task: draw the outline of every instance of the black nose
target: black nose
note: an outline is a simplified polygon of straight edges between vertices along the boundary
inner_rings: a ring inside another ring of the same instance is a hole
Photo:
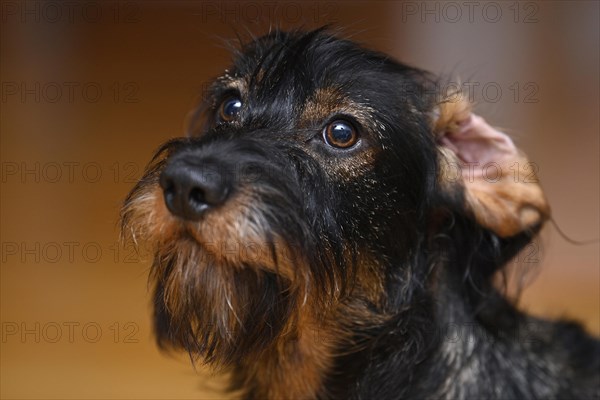
[[[192,163],[182,160],[175,160],[167,164],[160,177],[160,185],[163,190],[165,202],[171,213],[184,219],[194,221],[199,219],[206,210],[224,204],[231,188],[230,180],[225,172],[216,165],[198,162]]]

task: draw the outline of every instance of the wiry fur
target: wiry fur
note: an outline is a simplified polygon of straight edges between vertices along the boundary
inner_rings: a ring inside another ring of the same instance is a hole
[[[161,346],[183,348],[209,364],[233,371],[233,386],[247,398],[467,399],[480,398],[599,398],[600,346],[575,324],[546,322],[521,314],[492,285],[494,275],[535,236],[542,222],[512,237],[502,237],[478,224],[465,202],[464,187],[443,185],[440,162],[443,158],[435,136],[456,118],[436,98],[434,77],[395,61],[319,30],[310,32],[275,32],[249,43],[236,56],[233,67],[216,80],[204,109],[206,124],[189,138],[170,141],[158,151],[142,179],[126,199],[122,214],[124,233],[150,244],[155,254],[152,272],[156,332]],[[157,179],[168,162],[211,158],[234,183],[235,191],[222,207],[208,212],[200,221],[190,222],[171,216],[164,204]],[[323,124],[341,115],[352,120],[362,134],[359,147],[346,151],[326,147],[321,138]],[[215,118],[220,103],[233,93],[242,97],[245,106],[234,123],[218,123]],[[452,326],[468,330],[455,342],[440,334]],[[431,119],[440,113],[437,126]]]

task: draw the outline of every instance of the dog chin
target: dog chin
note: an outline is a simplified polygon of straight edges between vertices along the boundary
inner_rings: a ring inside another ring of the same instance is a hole
[[[269,346],[284,328],[296,301],[288,286],[274,274],[254,268],[243,268],[219,262],[200,246],[193,244],[175,254],[163,255],[157,254],[154,267],[155,291],[154,295],[155,315],[155,325],[159,344],[164,348],[183,348],[193,356],[215,366],[224,366],[241,361],[250,354]]]

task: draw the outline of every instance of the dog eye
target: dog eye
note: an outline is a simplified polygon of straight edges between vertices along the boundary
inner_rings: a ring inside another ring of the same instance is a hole
[[[229,122],[233,120],[239,112],[241,108],[243,103],[238,97],[232,97],[225,100],[221,105],[219,109],[219,117],[222,122]]]
[[[323,131],[323,136],[326,143],[333,147],[344,149],[348,148],[357,143],[359,136],[353,125],[343,120],[337,120],[328,124]]]

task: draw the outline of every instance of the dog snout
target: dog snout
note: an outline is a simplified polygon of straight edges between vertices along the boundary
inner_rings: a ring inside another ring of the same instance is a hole
[[[168,163],[161,174],[159,183],[162,189],[166,206],[172,214],[189,221],[198,221],[203,214],[211,208],[215,208],[225,203],[231,190],[232,182],[224,167],[215,162],[201,161],[191,161],[183,159],[177,159]]]

